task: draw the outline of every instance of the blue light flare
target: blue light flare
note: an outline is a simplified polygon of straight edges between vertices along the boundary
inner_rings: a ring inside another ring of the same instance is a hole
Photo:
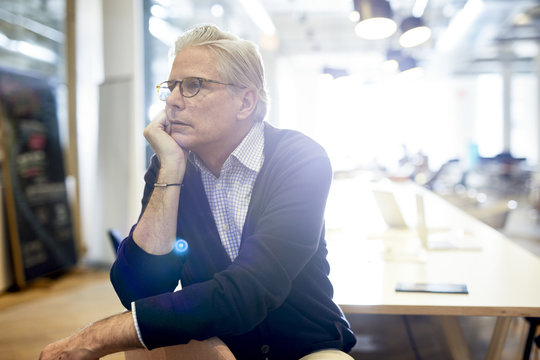
[[[176,244],[175,242],[174,250],[177,255],[185,255],[188,251],[189,247],[187,241],[183,239],[177,239]]]

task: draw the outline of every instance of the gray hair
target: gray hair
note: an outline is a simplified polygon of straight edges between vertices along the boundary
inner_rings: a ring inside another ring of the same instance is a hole
[[[217,70],[225,82],[231,83],[240,87],[253,88],[258,92],[258,102],[254,111],[254,118],[258,121],[263,121],[266,114],[269,101],[264,76],[264,70],[260,53],[256,45],[250,41],[239,38],[231,33],[225,32],[213,25],[199,25],[187,31],[178,37],[175,43],[174,52],[175,57],[181,50],[190,46],[204,46],[208,48],[215,54],[217,61]]]

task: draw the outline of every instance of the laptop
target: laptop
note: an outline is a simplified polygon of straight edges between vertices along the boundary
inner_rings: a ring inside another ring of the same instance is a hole
[[[428,228],[426,222],[424,199],[422,194],[416,192],[417,222],[417,235],[425,249],[434,250],[456,249],[473,250],[478,250],[482,248],[481,241],[472,234],[469,234],[465,231],[461,229],[439,229],[437,230]]]
[[[385,222],[390,228],[399,228],[403,229],[408,227],[404,219],[401,211],[394,195],[391,191],[382,190],[378,189],[375,189],[372,191],[378,207]]]
[[[416,207],[417,215],[416,232],[423,248],[427,250],[461,249],[478,250],[482,248],[481,241],[472,235],[458,229],[454,230],[448,229],[428,229],[426,221],[426,214],[423,195],[420,193],[416,193]],[[408,227],[393,192],[385,190],[376,189],[372,191],[375,199],[385,223],[392,229],[404,229]]]

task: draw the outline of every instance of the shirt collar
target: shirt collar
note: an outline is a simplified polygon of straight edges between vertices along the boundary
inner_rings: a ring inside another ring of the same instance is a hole
[[[264,123],[260,121],[256,121],[248,133],[241,142],[230,155],[224,163],[222,171],[232,166],[231,162],[234,157],[240,164],[254,172],[258,172],[262,166],[264,158],[263,152],[264,148]],[[189,159],[202,171],[208,171],[204,163],[197,154],[190,152]]]
[[[258,172],[262,166],[262,162],[264,143],[264,123],[257,121],[242,141],[232,153],[231,156],[234,157],[242,164],[253,171]]]

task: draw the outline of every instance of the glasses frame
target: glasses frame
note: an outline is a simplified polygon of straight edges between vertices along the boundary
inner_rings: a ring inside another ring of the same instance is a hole
[[[170,95],[174,90],[174,88],[178,85],[181,95],[185,98],[191,98],[197,95],[200,91],[202,87],[202,82],[207,82],[225,85],[228,86],[237,86],[237,85],[209,79],[198,77],[187,77],[182,80],[169,80],[159,83],[156,87],[160,100],[165,101]],[[186,96],[184,93],[183,87],[182,85],[184,81],[189,80],[193,80],[191,79],[196,79],[199,83],[199,88],[195,94]],[[161,99],[159,95],[160,90],[163,86],[169,89],[170,93],[165,99]],[[172,86],[170,85],[172,82]]]

